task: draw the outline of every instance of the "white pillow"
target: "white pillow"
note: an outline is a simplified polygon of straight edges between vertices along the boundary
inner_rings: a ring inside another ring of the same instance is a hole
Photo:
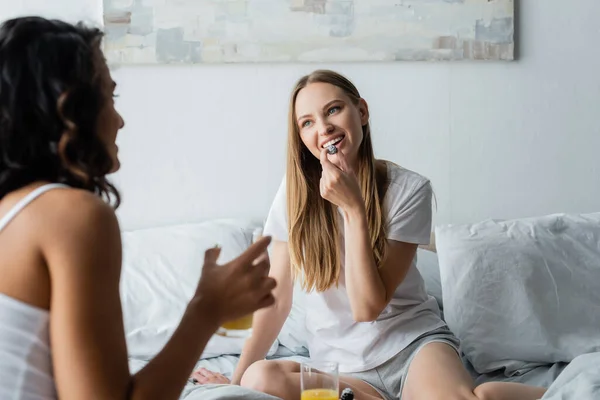
[[[462,350],[479,373],[485,373],[504,368],[506,376],[542,363],[569,362],[579,355],[600,350],[600,213],[582,215],[567,215],[561,214],[508,221],[487,221],[475,224],[437,227],[436,233],[442,285],[445,319],[449,326],[462,341]]]
[[[424,281],[427,293],[435,298],[439,307],[443,312],[443,306],[442,289],[440,279],[440,275],[438,255],[434,252],[419,248],[417,250],[417,263],[416,265]]]
[[[203,264],[205,250],[218,244],[223,248],[218,262],[225,263],[242,253],[251,244],[253,229],[260,225],[251,221],[229,220],[217,220],[202,223],[146,229],[122,233],[123,249],[123,264],[120,288],[129,357],[149,359],[155,356],[165,345],[178,325],[187,305],[197,286]],[[206,347],[203,358],[218,356],[224,354],[240,354],[244,339],[234,339],[214,336]],[[278,345],[277,341],[272,347],[270,353],[274,353]]]
[[[306,315],[306,294],[302,289],[299,282],[295,282],[294,287],[292,308],[278,336],[279,343],[298,355],[308,355],[308,332],[306,329],[305,321]]]

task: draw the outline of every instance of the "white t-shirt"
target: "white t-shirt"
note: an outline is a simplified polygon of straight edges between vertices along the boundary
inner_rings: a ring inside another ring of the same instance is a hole
[[[426,293],[424,282],[416,267],[416,255],[405,278],[396,290],[389,304],[374,322],[354,322],[344,279],[344,251],[342,251],[342,269],[338,286],[321,293],[314,291],[306,294],[306,329],[309,334],[308,345],[311,359],[319,361],[337,361],[341,372],[345,373],[365,371],[377,367],[396,355],[422,334],[445,325],[440,316],[439,308],[435,299]],[[432,211],[431,207],[432,191],[429,180],[416,173],[387,162],[389,186],[384,199],[384,208],[387,224],[387,237],[392,240],[418,244],[428,244],[430,240]],[[285,178],[276,195],[265,224],[265,235],[270,235],[275,240],[288,242]],[[339,218],[342,235],[341,245],[343,246],[343,218]]]

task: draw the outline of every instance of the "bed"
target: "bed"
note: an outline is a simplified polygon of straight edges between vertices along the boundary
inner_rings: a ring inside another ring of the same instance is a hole
[[[509,221],[484,221],[473,224],[438,226],[435,233],[435,245],[417,250],[417,265],[429,294],[437,300],[446,322],[462,341],[463,361],[477,384],[490,381],[518,382],[550,388],[542,400],[585,400],[600,399],[600,237],[600,213],[582,215],[556,215]],[[227,262],[249,247],[254,229],[261,225],[259,221],[237,220],[216,220],[199,223],[123,232],[124,257],[121,292],[131,371],[137,371],[163,347],[177,326],[199,278],[205,249],[219,243],[222,248],[220,262]],[[302,290],[296,285],[292,310],[268,357],[274,359],[290,359],[300,362],[307,359]],[[236,365],[243,343],[239,338],[234,340],[213,336],[197,365],[230,376]],[[193,400],[231,399],[272,400],[276,398],[237,386],[223,385],[195,385],[188,383],[180,399]]]

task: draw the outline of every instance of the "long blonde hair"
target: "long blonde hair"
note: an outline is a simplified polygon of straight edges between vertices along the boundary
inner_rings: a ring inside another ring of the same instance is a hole
[[[302,284],[303,290],[322,292],[337,284],[341,272],[340,253],[340,230],[337,207],[321,197],[319,187],[321,172],[320,162],[301,141],[299,129],[296,120],[295,105],[298,92],[311,83],[327,83],[342,89],[355,105],[359,105],[360,95],[356,87],[346,78],[336,72],[325,70],[318,70],[302,78],[297,83],[290,98],[288,139],[286,185],[290,258],[294,277],[303,276]],[[377,164],[374,155],[369,124],[363,126],[363,139],[358,151],[358,167],[356,173],[365,203],[369,233],[376,263],[379,268],[385,258],[387,246],[386,237],[386,227],[382,210],[383,199],[387,188],[387,169],[384,163]]]

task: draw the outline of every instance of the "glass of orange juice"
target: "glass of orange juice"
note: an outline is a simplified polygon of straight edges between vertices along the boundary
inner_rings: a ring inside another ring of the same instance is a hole
[[[225,322],[218,329],[216,333],[221,336],[229,337],[246,338],[250,336],[252,332],[253,314],[250,314],[234,320]],[[255,243],[262,235],[262,228],[256,228],[253,232],[252,243]]]
[[[216,333],[221,336],[229,337],[233,337],[244,338],[251,336],[252,330],[253,314],[249,314],[249,315],[230,321],[223,323],[218,329]]]
[[[301,364],[301,400],[339,400],[339,371],[338,363],[334,362],[307,362]]]

